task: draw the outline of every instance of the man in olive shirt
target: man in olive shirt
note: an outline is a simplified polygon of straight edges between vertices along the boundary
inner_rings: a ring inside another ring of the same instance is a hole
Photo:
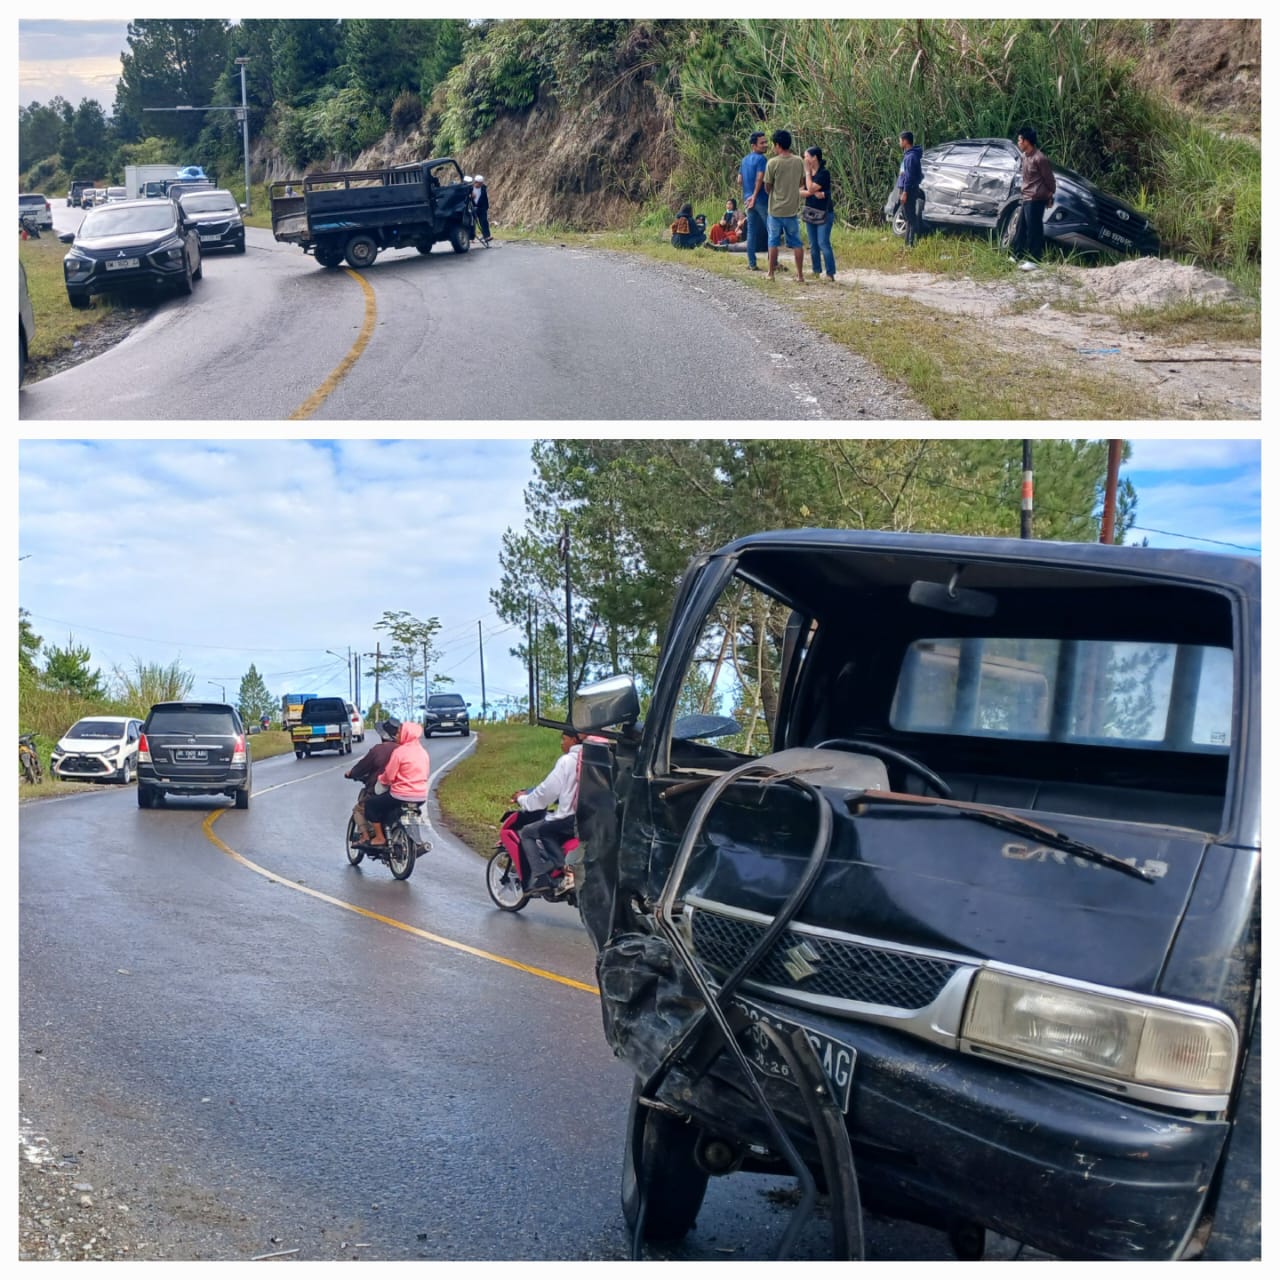
[[[1022,153],[1020,221],[1014,248],[1015,256],[1022,248],[1030,260],[1039,261],[1043,253],[1044,239],[1043,225],[1046,209],[1052,205],[1057,186],[1052,165],[1038,146],[1037,132],[1034,127],[1026,125],[1017,134],[1017,146]]]
[[[801,190],[805,177],[803,158],[791,153],[792,137],[786,129],[779,129],[772,134],[775,153],[766,164],[764,186],[768,196],[768,280],[774,280],[779,248],[785,235],[787,246],[794,251],[798,284],[803,282],[803,244],[799,228],[799,214],[802,201]]]

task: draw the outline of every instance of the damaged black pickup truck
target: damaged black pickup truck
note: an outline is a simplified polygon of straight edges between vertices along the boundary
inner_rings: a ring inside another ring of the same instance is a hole
[[[829,1198],[833,1257],[861,1257],[863,1209],[947,1230],[960,1257],[997,1256],[1015,1243],[1064,1259],[1256,1258],[1260,1256],[1260,562],[1210,553],[948,536],[809,530],[753,535],[695,560],[681,583],[645,718],[633,680],[623,675],[579,691],[572,720],[595,737],[585,746],[578,814],[583,846],[579,907],[595,946],[606,1038],[636,1074],[624,1145],[623,1208],[638,1257],[645,1241],[678,1240],[695,1226],[709,1176],[758,1171],[797,1177],[799,1203],[777,1249],[784,1258],[822,1194]]]

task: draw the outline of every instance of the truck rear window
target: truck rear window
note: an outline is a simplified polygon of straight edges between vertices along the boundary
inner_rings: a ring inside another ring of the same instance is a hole
[[[311,699],[303,705],[301,716],[304,723],[336,722],[345,720],[347,716],[345,704],[341,700],[327,699]]]
[[[898,730],[1015,739],[1092,743],[1187,752],[1227,752],[1231,739],[1234,687],[1232,652],[1226,648],[1151,642],[966,637],[916,640],[906,651],[889,720]]]

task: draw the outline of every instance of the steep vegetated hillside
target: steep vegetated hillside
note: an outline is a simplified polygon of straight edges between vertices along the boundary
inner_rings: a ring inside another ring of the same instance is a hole
[[[1222,267],[1257,263],[1261,244],[1261,164],[1254,138],[1260,135],[1260,24],[1257,20],[1059,21],[998,19],[915,21],[743,20],[655,22],[521,20],[490,25],[436,91],[413,132],[367,149],[362,163],[454,152],[469,170],[485,173],[499,223],[594,228],[625,226],[646,209],[659,221],[687,197],[715,201],[733,193],[733,174],[751,129],[788,127],[802,145],[821,144],[836,180],[840,214],[846,223],[875,225],[897,166],[897,129],[911,126],[925,142],[963,136],[1012,136],[1023,122],[1035,123],[1051,156],[1151,211],[1167,248]]]

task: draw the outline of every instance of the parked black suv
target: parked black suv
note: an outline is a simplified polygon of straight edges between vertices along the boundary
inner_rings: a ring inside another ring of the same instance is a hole
[[[944,226],[997,232],[1002,246],[1009,248],[1018,227],[1022,156],[1015,143],[999,138],[955,140],[929,148],[922,153],[923,227]],[[1155,256],[1159,253],[1159,238],[1144,215],[1078,174],[1055,164],[1056,195],[1043,223],[1046,240],[1066,250]],[[905,236],[906,224],[897,188],[890,191],[883,214],[897,236]]]
[[[195,224],[203,253],[215,249],[228,249],[241,254],[245,252],[245,230],[240,205],[229,191],[217,189],[179,191],[176,200],[185,216]]]
[[[624,1137],[623,1212],[637,1239],[678,1239],[694,1226],[710,1173],[791,1172],[806,1191],[795,1212],[805,1218],[822,1188],[836,1257],[857,1256],[864,1209],[948,1230],[962,1257],[1026,1246],[1067,1259],[1246,1259],[1260,1256],[1261,900],[1261,559],[1189,551],[922,534],[809,529],[755,534],[697,558],[680,584],[642,727],[635,683],[623,675],[575,694],[572,722],[585,733],[578,802],[580,911],[595,948],[606,1039],[636,1076]],[[712,664],[714,710],[741,708],[741,725],[680,712],[705,698]]]
[[[433,733],[457,731],[461,736],[469,736],[469,713],[468,706],[462,696],[454,693],[431,694],[427,700],[424,717],[424,737],[431,737]]]
[[[110,202],[87,212],[77,232],[61,234],[58,239],[73,246],[64,259],[64,275],[70,306],[81,309],[90,307],[92,296],[102,292],[140,288],[167,289],[190,295],[193,281],[202,277],[201,247],[195,224],[183,214],[176,201],[144,200]]]
[[[248,809],[251,786],[251,752],[248,738],[236,708],[226,703],[176,701],[154,704],[143,724],[137,763],[137,804],[147,810],[162,802],[165,795],[227,795],[234,799],[236,809]]]

